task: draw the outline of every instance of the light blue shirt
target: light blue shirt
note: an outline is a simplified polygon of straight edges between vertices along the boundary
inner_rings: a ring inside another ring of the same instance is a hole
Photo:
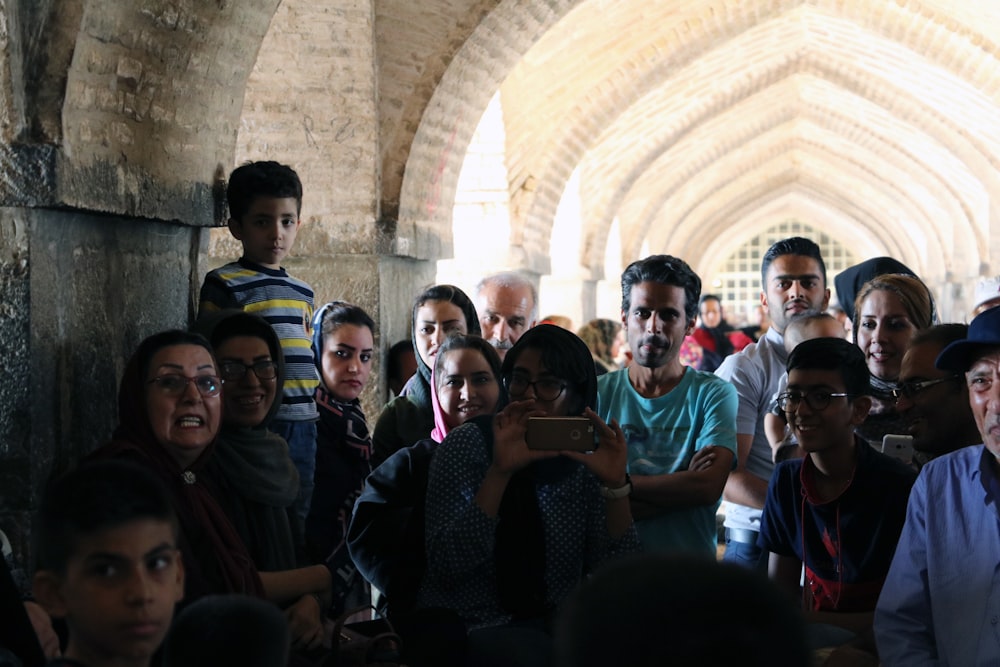
[[[1000,665],[1000,517],[997,504],[1000,487],[993,469],[993,456],[981,445],[961,449],[930,462],[923,468],[911,492],[903,531],[876,609],[874,626],[881,663],[887,667]]]
[[[736,453],[735,435],[736,393],[732,386],[709,373],[687,368],[679,384],[664,396],[650,399],[642,396],[631,386],[627,369],[606,374],[598,379],[598,414],[607,421],[616,419],[624,431],[628,446],[628,468],[631,475],[660,475],[687,470],[696,451],[710,445],[724,447]],[[718,499],[712,504],[670,510],[659,516],[635,522],[645,550],[684,551],[715,557],[717,537],[715,513],[719,505]]]
[[[786,371],[787,357],[782,334],[771,327],[761,339],[738,353],[726,357],[714,374],[731,383],[738,395],[738,410],[736,420],[736,434],[753,435],[750,453],[745,462],[746,471],[766,481],[770,480],[774,467],[771,448],[764,430],[764,417],[769,411],[780,381]],[[759,531],[762,509],[728,502],[726,510],[725,527]]]

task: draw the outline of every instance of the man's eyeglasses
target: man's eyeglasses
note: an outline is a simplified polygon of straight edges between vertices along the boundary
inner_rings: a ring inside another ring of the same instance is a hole
[[[892,391],[893,399],[898,401],[902,396],[912,400],[916,395],[931,387],[941,383],[962,379],[963,375],[952,375],[947,377],[922,381],[908,381],[899,383]]]
[[[253,371],[257,378],[261,380],[271,380],[277,377],[277,364],[272,360],[262,360],[249,365],[241,362],[233,361],[224,362],[220,364],[220,375],[224,381],[233,382],[237,382],[243,379],[248,371]]]
[[[190,377],[179,374],[165,374],[150,379],[147,384],[155,384],[163,394],[174,396],[181,396],[187,389],[188,384],[193,382],[199,393],[204,397],[215,397],[221,392],[221,379],[213,375],[201,375]]]
[[[842,397],[850,397],[852,394],[844,393],[837,393],[820,390],[808,392],[788,392],[781,394],[777,397],[777,403],[779,408],[786,412],[796,411],[803,401],[814,411],[821,411],[827,408],[830,404],[833,398]]]
[[[518,398],[522,396],[526,393],[529,386],[533,388],[534,394],[537,399],[544,401],[553,401],[559,398],[568,385],[557,379],[543,378],[532,382],[528,381],[526,377],[516,375],[509,378],[506,383],[508,391],[511,397]]]

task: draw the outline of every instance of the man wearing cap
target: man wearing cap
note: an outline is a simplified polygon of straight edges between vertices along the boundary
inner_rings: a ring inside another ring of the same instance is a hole
[[[935,459],[923,467],[909,499],[905,526],[877,606],[874,625],[879,654],[883,665],[973,665],[1000,664],[1000,443],[1000,307],[979,314],[969,326],[968,338],[949,344],[936,359],[937,368],[965,374],[970,405],[983,442]]]

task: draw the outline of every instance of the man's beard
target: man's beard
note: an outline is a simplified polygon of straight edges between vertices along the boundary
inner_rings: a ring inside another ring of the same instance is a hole
[[[513,343],[509,340],[500,340],[492,338],[488,340],[489,344],[497,350],[501,350],[505,351],[510,349],[513,347]]]

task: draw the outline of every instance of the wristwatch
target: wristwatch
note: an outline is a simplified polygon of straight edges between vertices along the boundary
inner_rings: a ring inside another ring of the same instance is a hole
[[[610,488],[602,484],[600,487],[600,491],[602,496],[607,499],[618,499],[626,497],[630,495],[632,491],[632,483],[630,475],[626,471],[625,482],[622,486],[615,488]]]

